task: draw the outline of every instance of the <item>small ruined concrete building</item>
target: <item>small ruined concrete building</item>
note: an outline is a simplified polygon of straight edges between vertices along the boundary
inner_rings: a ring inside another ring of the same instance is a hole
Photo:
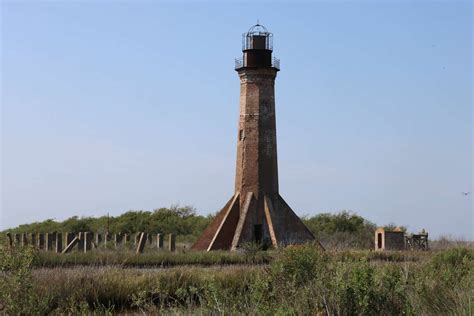
[[[382,227],[378,227],[375,232],[375,250],[379,251],[388,250],[406,250],[405,241],[405,233],[401,229],[397,228],[394,230],[387,230]]]
[[[274,84],[279,67],[279,60],[272,57],[273,45],[273,36],[264,26],[257,24],[244,34],[242,45],[243,57],[236,60],[235,69],[240,77],[240,114],[237,135],[237,157],[235,187],[234,194],[192,247],[196,250],[235,250],[246,243],[259,243],[271,245],[276,248],[282,245],[298,244],[315,239],[313,235],[279,194],[277,158],[277,151]]]

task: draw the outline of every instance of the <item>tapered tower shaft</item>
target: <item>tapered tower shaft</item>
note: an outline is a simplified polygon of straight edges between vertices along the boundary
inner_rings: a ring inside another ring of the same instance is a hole
[[[278,194],[278,175],[275,106],[274,85],[277,69],[271,68],[251,69],[243,68],[238,70],[240,81],[240,113],[237,146],[237,159],[236,172],[235,193],[239,193],[243,196],[252,191],[257,199],[263,194]]]

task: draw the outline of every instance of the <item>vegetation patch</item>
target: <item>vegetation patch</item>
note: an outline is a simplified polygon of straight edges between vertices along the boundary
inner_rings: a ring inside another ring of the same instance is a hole
[[[473,311],[474,281],[474,252],[466,248],[455,248],[439,252],[426,252],[419,259],[401,263],[371,257],[371,253],[362,251],[321,252],[315,245],[293,246],[273,253],[273,262],[265,265],[243,264],[236,265],[184,266],[165,268],[150,268],[134,269],[121,265],[88,266],[65,268],[32,268],[41,265],[39,255],[30,248],[11,252],[2,249],[0,257],[2,270],[0,284],[0,301],[5,314],[85,314],[93,312],[102,314],[123,312],[205,314],[304,314],[339,315],[391,315],[396,314],[419,315],[467,315]],[[245,254],[228,254],[233,256],[245,258]],[[217,258],[225,253],[214,253]],[[189,256],[201,254],[183,254]]]
[[[156,251],[143,253],[138,255],[133,251],[111,251],[104,250],[100,251],[93,251],[86,253],[74,252],[66,254],[58,254],[50,252],[39,252],[34,263],[35,267],[64,267],[85,266],[89,265],[96,266],[113,266],[142,268],[147,267],[167,267],[185,265],[199,265],[204,266],[217,265],[268,264],[275,255],[275,252],[269,252],[259,251],[255,253],[251,252],[233,253],[226,251],[200,252],[186,252],[178,253],[163,251]]]

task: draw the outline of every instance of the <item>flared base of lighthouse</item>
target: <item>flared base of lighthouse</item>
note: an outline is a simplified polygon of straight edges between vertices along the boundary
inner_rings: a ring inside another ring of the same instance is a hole
[[[313,235],[283,199],[279,194],[267,195],[262,195],[258,199],[251,191],[244,196],[239,193],[235,194],[226,204],[223,209],[219,212],[191,249],[208,251],[215,250],[236,250],[247,243],[259,243],[273,246],[275,248],[288,245],[304,243],[315,239]]]

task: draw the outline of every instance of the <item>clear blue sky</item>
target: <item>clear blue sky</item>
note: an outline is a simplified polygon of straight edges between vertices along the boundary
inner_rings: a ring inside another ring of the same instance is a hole
[[[461,191],[472,191],[473,168],[472,53],[472,3],[451,1],[347,2],[286,3],[282,2],[200,3],[120,2],[4,2],[1,6],[2,205],[0,229],[50,218],[62,220],[75,215],[83,216],[116,215],[128,210],[149,210],[177,203],[194,205],[201,215],[219,210],[233,193],[239,99],[239,80],[233,68],[234,58],[241,55],[241,34],[258,20],[274,33],[274,55],[282,59],[276,85],[280,186],[281,194],[299,215],[351,210],[380,225],[392,222],[408,226],[410,231],[426,229],[435,236],[446,234],[473,240],[473,197],[461,195]]]

